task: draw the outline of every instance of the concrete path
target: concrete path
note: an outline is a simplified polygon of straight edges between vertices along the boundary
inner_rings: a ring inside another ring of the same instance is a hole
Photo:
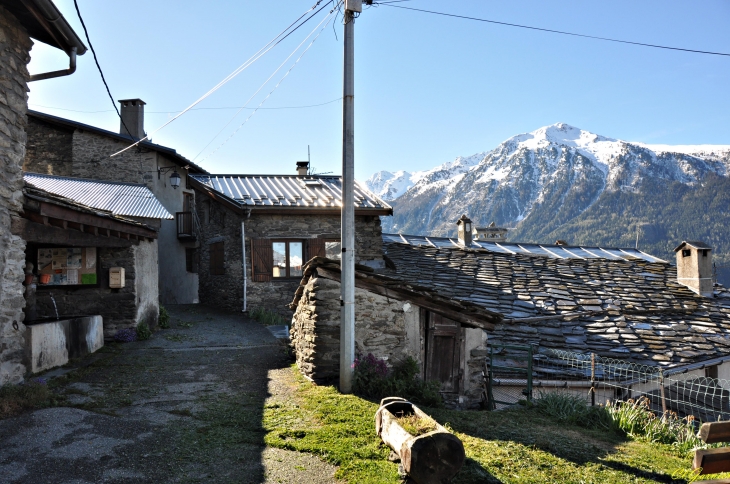
[[[265,447],[262,415],[267,398],[274,398],[290,363],[285,346],[263,326],[240,315],[219,312],[200,306],[178,306],[170,308],[173,328],[159,331],[149,341],[109,345],[88,359],[73,363],[72,367],[48,372],[69,406],[43,409],[0,422],[0,483],[176,483],[180,482],[249,483],[332,483],[335,468],[310,455]]]

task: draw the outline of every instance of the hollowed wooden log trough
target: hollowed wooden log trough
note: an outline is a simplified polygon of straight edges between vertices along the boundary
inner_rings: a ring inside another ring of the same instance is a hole
[[[465,460],[465,454],[462,442],[442,426],[436,422],[436,430],[417,436],[412,435],[403,428],[398,422],[399,417],[415,415],[420,418],[433,420],[417,407],[404,399],[396,397],[389,397],[382,400],[379,408],[375,415],[376,434],[396,453],[400,456],[402,467],[412,480],[419,484],[437,484],[448,483],[456,475],[463,465]]]

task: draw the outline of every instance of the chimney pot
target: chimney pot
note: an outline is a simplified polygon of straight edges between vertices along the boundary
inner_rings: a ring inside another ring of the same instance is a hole
[[[686,286],[694,292],[702,296],[708,297],[712,297],[713,293],[713,271],[711,251],[711,247],[704,243],[699,241],[684,241],[675,249],[677,268],[677,278],[679,283]]]
[[[121,108],[120,111],[121,116],[120,125],[120,134],[130,136],[136,140],[142,139],[145,135],[144,128],[144,107],[146,103],[140,99],[126,99],[118,101]]]
[[[458,235],[458,240],[460,245],[466,247],[470,247],[472,244],[472,222],[465,214],[457,221]]]
[[[308,174],[309,168],[309,162],[307,161],[300,161],[296,162],[298,176],[305,176]]]

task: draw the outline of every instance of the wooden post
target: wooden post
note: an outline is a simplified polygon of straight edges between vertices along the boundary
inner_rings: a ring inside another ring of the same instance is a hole
[[[666,403],[665,394],[663,369],[660,368],[659,373],[660,390],[661,396],[661,400],[662,410],[663,414],[666,414],[667,410]]]
[[[591,396],[591,406],[595,406],[595,353],[591,353],[591,386],[590,390]]]

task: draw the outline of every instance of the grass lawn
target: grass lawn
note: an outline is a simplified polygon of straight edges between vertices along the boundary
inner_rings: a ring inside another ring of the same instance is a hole
[[[423,408],[427,413],[452,430],[464,442],[467,460],[454,483],[614,483],[687,482],[683,479],[673,480],[672,476],[688,475],[691,464],[691,455],[681,453],[672,446],[633,441],[611,431],[586,429],[558,423],[542,415],[532,408],[495,412],[471,411],[455,411]],[[336,477],[350,483],[399,483],[397,465],[386,460],[390,450],[381,443],[374,430],[374,416],[378,404],[352,395],[341,395],[332,387],[315,386],[300,376],[293,368],[295,384],[292,397],[283,403],[268,404],[264,410],[263,425],[267,432],[265,443],[275,447],[316,454],[326,461],[339,466]]]

